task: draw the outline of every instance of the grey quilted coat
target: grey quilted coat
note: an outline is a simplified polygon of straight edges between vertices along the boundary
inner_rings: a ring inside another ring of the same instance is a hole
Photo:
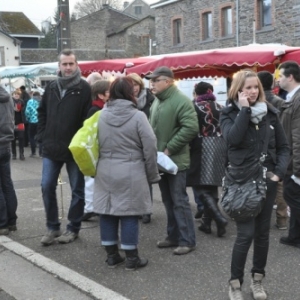
[[[160,178],[157,167],[157,159],[156,138],[145,114],[137,109],[135,105],[130,101],[121,99],[109,101],[102,110],[99,121],[99,134],[100,156],[97,168],[97,173],[95,177],[94,194],[94,210],[96,213],[121,216],[138,215],[147,214],[151,213],[152,207],[149,186],[148,182],[153,183],[159,181]]]

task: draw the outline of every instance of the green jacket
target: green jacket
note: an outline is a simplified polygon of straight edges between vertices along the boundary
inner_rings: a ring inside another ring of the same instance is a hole
[[[191,100],[178,90],[177,86],[173,85],[160,93],[156,94],[156,98],[153,103],[150,110],[150,123],[153,129],[157,139],[157,149],[162,152],[167,148],[171,154],[170,157],[178,167],[179,171],[189,168],[190,162],[189,143],[198,133],[198,122],[195,110]]]

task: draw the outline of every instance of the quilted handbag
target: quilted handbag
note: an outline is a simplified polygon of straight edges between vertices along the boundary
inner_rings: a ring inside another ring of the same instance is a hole
[[[227,146],[225,141],[223,137],[219,136],[220,137],[201,137],[201,145],[200,168],[200,185],[210,185],[221,186],[222,182],[222,178],[224,177],[225,173],[225,169],[227,158]]]
[[[258,162],[252,166],[234,167],[228,166],[225,176],[223,180],[221,201],[219,203],[220,208],[232,219],[238,222],[245,222],[257,216],[262,211],[266,196],[266,168],[263,167],[260,162]]]
[[[97,111],[96,113],[86,120],[85,120],[82,128],[80,128],[74,136],[69,146],[69,148],[72,153],[74,159],[82,173],[86,176],[96,176],[96,171],[97,163],[99,158],[99,154],[98,131],[98,122],[100,115],[101,111]]]

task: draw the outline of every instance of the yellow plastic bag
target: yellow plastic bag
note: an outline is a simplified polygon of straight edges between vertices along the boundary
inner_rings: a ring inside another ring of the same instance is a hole
[[[86,176],[96,176],[96,168],[99,157],[98,129],[98,122],[100,115],[100,111],[98,111],[89,118],[85,120],[82,128],[80,128],[74,136],[69,146],[69,148],[72,154],[74,159],[82,173]]]

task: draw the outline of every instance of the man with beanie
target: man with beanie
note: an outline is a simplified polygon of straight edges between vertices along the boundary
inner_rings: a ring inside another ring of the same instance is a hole
[[[157,243],[157,247],[161,248],[172,247],[177,247],[173,253],[177,255],[187,254],[195,249],[195,232],[193,218],[186,188],[186,172],[190,164],[189,143],[198,133],[198,122],[196,113],[191,100],[182,93],[179,90],[174,83],[174,75],[171,69],[167,67],[159,67],[150,75],[145,77],[151,80],[152,90],[153,94],[157,97],[154,101],[150,109],[150,123],[157,138],[157,145],[158,151],[162,151],[171,158],[178,167],[178,172],[176,175],[164,173],[159,183],[163,202],[167,213],[167,235],[166,239]]]
[[[38,109],[38,127],[37,140],[42,143],[43,168],[42,175],[42,192],[46,215],[46,223],[48,231],[41,241],[42,245],[51,245],[56,240],[60,243],[67,243],[72,242],[77,238],[81,225],[81,221],[84,210],[84,179],[83,175],[76,164],[68,147],[74,135],[82,126],[91,105],[91,89],[89,85],[85,80],[81,79],[81,74],[75,54],[72,50],[64,49],[59,55],[59,71],[57,80],[50,82],[47,86]],[[57,183],[60,172],[65,163],[72,192],[72,196],[68,214],[68,219],[67,230],[61,235],[58,213],[56,190]]]
[[[262,84],[265,94],[266,100],[279,110],[279,114],[282,106],[285,101],[279,97],[272,92],[272,90],[274,83],[274,79],[272,73],[265,71],[261,71],[257,73],[257,74]],[[288,213],[287,212],[287,205],[283,197],[283,186],[282,182],[278,182],[276,199],[275,201],[277,206],[276,209],[276,222],[275,226],[281,230],[286,230],[287,228]]]
[[[11,142],[14,138],[14,106],[13,101],[8,92],[0,85],[0,154],[0,235],[8,235],[10,231],[14,231],[17,230],[16,223],[17,217],[16,213],[17,207],[17,199],[11,176],[10,160],[11,156],[11,148],[10,146]]]

